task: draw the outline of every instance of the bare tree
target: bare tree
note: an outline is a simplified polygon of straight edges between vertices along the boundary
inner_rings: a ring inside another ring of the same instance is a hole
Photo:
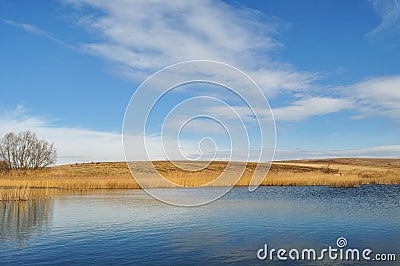
[[[45,140],[40,140],[36,135],[36,134],[30,131],[19,132],[18,135],[12,132],[5,134],[3,138],[0,141],[0,160],[5,161],[10,169],[36,169],[46,167],[55,163],[57,158],[56,150],[53,143],[50,143]]]

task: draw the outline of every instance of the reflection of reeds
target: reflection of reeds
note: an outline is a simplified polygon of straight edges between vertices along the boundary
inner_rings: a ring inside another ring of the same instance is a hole
[[[53,209],[53,202],[50,200],[43,200],[36,198],[38,200],[30,201],[32,200],[16,201],[4,201],[0,202],[0,242],[9,239],[13,241],[17,241],[19,244],[23,244],[30,236],[34,231],[40,231],[41,227],[47,224],[52,215]],[[32,192],[33,196],[36,192]]]
[[[14,171],[0,176],[0,187],[14,189],[7,191],[0,191],[1,199],[25,200],[35,198],[29,188],[47,188],[70,189],[130,189],[141,188],[131,176],[126,163],[101,163],[99,164],[73,165],[60,166],[37,171],[18,172]],[[355,166],[348,170],[340,170],[319,165],[312,167],[308,166],[294,165],[273,164],[269,173],[261,184],[267,186],[315,186],[319,185],[337,187],[356,187],[362,184],[400,184],[400,168],[389,169],[385,168],[373,167],[367,169]],[[189,187],[204,186],[209,186],[209,182],[215,180],[224,170],[228,163],[222,162],[214,162],[204,169],[199,171],[187,171],[179,169],[169,162],[153,162],[154,165],[165,178],[176,184]],[[237,184],[239,186],[248,186],[257,164],[249,163]],[[150,175],[146,181],[146,187],[168,187],[173,185],[166,183],[162,183],[154,176]],[[227,186],[229,179],[215,181],[212,186]],[[236,175],[232,174],[232,178],[236,178],[243,163],[235,163],[233,173],[237,170]],[[136,170],[144,173],[148,172],[148,168],[141,168],[141,163],[136,163]]]

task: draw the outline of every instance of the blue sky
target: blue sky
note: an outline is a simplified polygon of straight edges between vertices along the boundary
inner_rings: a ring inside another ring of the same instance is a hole
[[[206,1],[115,1],[85,0],[32,1],[0,1],[0,89],[0,135],[10,131],[33,130],[41,137],[54,141],[59,153],[59,164],[81,161],[123,160],[121,133],[125,110],[133,93],[147,77],[168,65],[188,60],[213,60],[228,63],[242,70],[255,80],[268,99],[275,117],[277,134],[276,159],[332,157],[400,157],[400,4],[398,0],[368,1]],[[187,131],[185,146],[197,148],[198,136]],[[202,124],[202,128],[211,130],[203,136],[213,136],[214,126]],[[215,89],[205,88],[201,93],[216,94]],[[172,103],[167,101],[162,107],[166,110]],[[218,92],[218,97],[229,97],[223,92]],[[200,90],[194,89],[190,95],[195,96]],[[153,146],[160,145],[155,139]]]

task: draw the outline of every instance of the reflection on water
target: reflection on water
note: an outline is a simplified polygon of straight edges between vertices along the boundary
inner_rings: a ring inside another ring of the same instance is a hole
[[[171,206],[153,199],[141,190],[120,190],[85,192],[75,194],[53,195],[53,201],[37,202],[12,202],[2,205],[0,264],[44,265],[65,264],[98,264],[102,265],[121,264],[159,265],[194,264],[267,264],[272,262],[257,260],[256,253],[266,243],[272,247],[289,249],[294,248],[310,248],[321,249],[336,243],[336,239],[341,236],[346,237],[351,248],[370,248],[377,252],[394,252],[400,260],[400,186],[393,185],[383,186],[371,185],[348,189],[337,189],[326,187],[261,187],[255,192],[249,193],[246,187],[235,188],[224,197],[209,205],[189,208]],[[167,197],[183,196],[172,189],[159,189]],[[198,191],[199,197],[219,188],[205,188]],[[330,265],[347,265],[343,262],[335,261]],[[382,265],[396,265],[396,263],[382,263]],[[303,261],[303,265],[316,264]],[[365,265],[364,260],[358,265]]]
[[[23,246],[33,233],[39,232],[48,225],[48,223],[51,218],[53,210],[53,201],[49,200],[37,200],[35,201],[1,201],[0,205],[1,209],[0,240],[1,242],[14,241]]]

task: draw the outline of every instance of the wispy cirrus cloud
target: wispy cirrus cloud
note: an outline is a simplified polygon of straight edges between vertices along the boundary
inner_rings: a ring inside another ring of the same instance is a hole
[[[285,27],[285,22],[275,17],[266,16],[258,11],[240,6],[228,4],[222,1],[176,1],[170,2],[141,0],[137,1],[115,1],[111,2],[94,0],[64,0],[78,11],[86,7],[95,11],[101,11],[101,15],[93,16],[83,12],[79,25],[101,36],[97,42],[81,43],[82,50],[93,55],[102,57],[119,65],[120,71],[137,79],[142,79],[168,65],[182,61],[200,59],[219,61],[228,63],[238,67],[253,77],[268,94],[274,95],[276,90],[301,90],[306,89],[318,74],[298,71],[294,66],[272,59],[275,52],[285,46],[274,37],[278,31]]]
[[[313,97],[306,99],[302,99],[295,102],[292,105],[279,108],[273,109],[274,117],[279,121],[294,121],[303,120],[309,118],[313,116],[324,115],[331,113],[338,112],[347,109],[351,109],[351,101],[347,99],[343,98],[317,97]]]
[[[374,37],[379,35],[388,33],[393,34],[400,36],[400,4],[399,0],[370,0],[371,3],[375,11],[381,20],[380,24],[373,29],[367,33],[367,37]]]
[[[282,45],[271,36],[275,29],[275,24],[264,23],[263,20],[270,19],[250,9],[234,8],[220,1],[175,1],[171,2],[153,1],[119,1],[113,2],[90,0],[68,0],[65,1],[79,6],[84,5],[102,11],[104,15],[82,20],[82,26],[99,33],[103,36],[103,41],[95,44],[82,44],[90,50],[112,60],[119,61],[139,70],[146,69],[153,71],[161,66],[186,60],[197,59],[227,60],[232,62],[234,58],[244,53],[248,55],[260,49],[269,50]],[[121,53],[131,55],[125,59],[115,56]],[[106,53],[106,51],[115,51],[115,53]],[[255,53],[252,57],[259,56]]]
[[[6,20],[6,18],[3,22],[9,25],[20,28],[26,31],[52,40],[56,40],[55,38],[50,35],[50,34],[38,27],[34,25],[22,23],[20,23],[10,20]]]
[[[21,23],[14,21],[5,19],[3,22],[11,26],[19,28],[24,30],[25,31],[30,33],[41,37],[46,38],[56,43],[72,49],[77,49],[73,45],[69,44],[62,40],[55,37],[46,31],[35,25],[31,24]]]
[[[346,90],[349,98],[352,98],[359,113],[361,113],[354,118],[361,118],[369,116],[382,116],[391,118],[397,120],[400,116],[400,75],[393,76],[390,76],[371,78],[353,85],[349,86]]]

